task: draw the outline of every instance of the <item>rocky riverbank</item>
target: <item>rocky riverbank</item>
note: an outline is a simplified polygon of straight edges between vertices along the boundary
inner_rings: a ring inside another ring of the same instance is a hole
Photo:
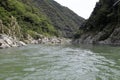
[[[72,43],[75,44],[82,44],[80,43],[85,44],[92,44],[105,45],[119,46],[120,46],[120,28],[115,28],[117,29],[114,29],[112,33],[109,33],[109,37],[106,32],[102,31],[98,33],[94,34],[89,32],[87,33],[82,34],[79,39],[76,39],[72,40]]]
[[[38,39],[33,39],[33,38],[29,36],[29,39],[21,41],[17,40],[17,38],[14,38],[4,34],[0,34],[0,49],[13,47],[17,47],[24,46],[28,44],[50,44],[54,45],[59,44],[70,44],[71,40],[69,39],[63,38],[51,37],[47,37],[43,36]]]
[[[41,35],[40,34],[38,39],[35,39],[30,36],[29,36],[27,40],[25,40],[23,41],[27,44],[69,44],[71,40],[69,39],[56,37],[55,36],[53,37],[49,37]]]
[[[0,34],[0,49],[6,48],[15,47],[25,46],[26,44],[23,42],[13,38],[9,36],[4,34]]]
[[[103,45],[107,45],[120,46],[120,42],[119,37],[114,38],[115,36],[114,35],[115,33],[119,33],[119,29],[118,31],[115,30],[110,36],[110,37],[104,40],[100,40],[103,38],[105,38],[103,37],[107,35],[103,32],[99,32],[99,33],[94,35],[89,33],[88,33],[81,35],[82,36],[78,39],[76,39],[72,40],[72,44],[94,44]],[[117,40],[117,38],[118,38],[118,39]]]

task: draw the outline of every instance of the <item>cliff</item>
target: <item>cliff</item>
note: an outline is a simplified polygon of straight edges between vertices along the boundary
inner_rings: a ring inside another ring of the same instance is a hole
[[[75,36],[75,40],[72,42],[79,43],[95,44],[103,44],[116,45],[120,45],[120,1],[118,0],[98,0],[100,1],[96,3],[96,8],[95,6],[94,10],[91,15],[90,18],[83,23],[78,32]]]

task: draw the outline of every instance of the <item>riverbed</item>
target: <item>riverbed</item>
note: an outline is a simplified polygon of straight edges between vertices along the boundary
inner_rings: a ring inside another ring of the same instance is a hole
[[[89,45],[82,45],[78,46],[68,45],[30,45],[26,46],[15,48],[1,49],[0,52],[0,80],[119,80],[120,78],[120,47],[105,46]]]

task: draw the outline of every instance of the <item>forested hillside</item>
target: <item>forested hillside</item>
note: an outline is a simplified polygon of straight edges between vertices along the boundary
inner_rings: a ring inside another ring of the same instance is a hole
[[[37,7],[39,7],[40,10],[45,14],[46,14],[46,15],[51,21],[55,28],[55,30],[56,28],[58,32],[62,34],[59,34],[65,37],[73,37],[73,35],[78,29],[81,25],[84,20],[83,18],[77,15],[72,11],[66,7],[63,6],[59,4],[53,0],[32,0]]]
[[[62,6],[56,2],[52,0],[0,0],[0,33],[15,36],[21,39],[27,38],[28,34],[33,37],[36,38],[39,36],[36,34],[40,34],[48,36],[69,37],[72,37],[75,31],[76,30],[80,27],[81,23],[85,20],[84,19],[78,16],[73,12],[67,8]]]

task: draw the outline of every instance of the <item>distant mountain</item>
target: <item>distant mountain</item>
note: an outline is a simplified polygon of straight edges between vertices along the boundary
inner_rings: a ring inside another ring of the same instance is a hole
[[[57,29],[61,34],[61,36],[68,37],[72,37],[75,32],[80,26],[81,24],[84,20],[83,18],[77,15],[72,11],[66,7],[63,6],[59,4],[53,0],[32,0],[32,1],[36,7],[37,7],[50,19],[52,23],[56,30]]]
[[[23,39],[26,38],[28,34],[35,38],[37,37],[36,34],[41,34],[49,36],[56,36],[65,37],[69,38],[72,37],[75,32],[80,26],[81,24],[84,20],[82,17],[80,17],[77,15],[72,11],[66,7],[64,7],[53,0],[0,0],[0,17],[1,23],[0,27],[1,27],[0,33],[4,33],[10,35],[12,34],[15,35],[16,36],[15,32],[14,34],[12,29],[14,25],[14,31],[17,31],[19,25],[19,36],[23,38]],[[17,28],[15,27],[17,24]]]
[[[96,6],[89,19],[84,22],[80,28],[80,29],[76,35],[75,34],[75,38],[78,38],[74,40],[74,42],[79,43],[85,43],[100,44],[118,45],[120,45],[120,0],[99,0],[99,2],[97,2]]]

